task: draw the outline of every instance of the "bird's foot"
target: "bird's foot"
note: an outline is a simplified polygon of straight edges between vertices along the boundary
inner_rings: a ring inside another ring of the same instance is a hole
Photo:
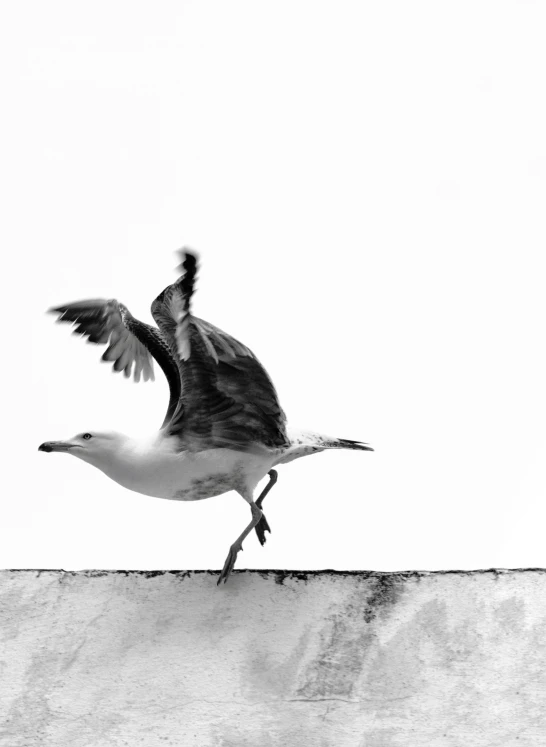
[[[231,546],[223,568],[218,579],[217,584],[218,586],[223,580],[225,584],[229,577],[234,566],[237,558],[238,552],[243,549],[242,545],[238,545],[236,543]]]
[[[266,539],[265,535],[265,531],[271,532],[270,528],[265,515],[263,515],[255,528],[255,530],[261,545],[265,545]]]

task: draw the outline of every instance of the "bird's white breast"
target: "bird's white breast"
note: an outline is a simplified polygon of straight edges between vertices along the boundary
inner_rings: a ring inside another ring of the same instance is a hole
[[[233,489],[251,494],[257,484],[267,473],[273,464],[274,456],[265,454],[256,455],[225,449],[213,449],[199,452],[177,451],[172,439],[157,439],[153,441],[129,443],[111,464],[99,467],[111,478],[128,489],[150,496],[175,500],[198,500],[218,495]]]

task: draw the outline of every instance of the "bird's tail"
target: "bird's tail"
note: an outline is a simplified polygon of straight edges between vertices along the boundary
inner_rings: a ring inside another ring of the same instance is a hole
[[[339,448],[359,450],[370,451],[375,451],[372,447],[367,444],[363,442],[345,439],[328,439],[324,444],[324,448]]]
[[[373,448],[364,442],[329,437],[313,432],[296,430],[289,428],[288,433],[291,445],[282,455],[278,463],[286,463],[298,458],[328,449],[347,449],[369,451],[373,451]]]

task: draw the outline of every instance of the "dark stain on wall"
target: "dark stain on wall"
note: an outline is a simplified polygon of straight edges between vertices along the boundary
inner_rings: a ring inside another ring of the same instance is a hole
[[[376,617],[380,611],[392,607],[398,600],[402,593],[403,585],[405,580],[401,574],[375,575],[371,580],[373,584],[370,596],[367,598],[365,607],[363,613],[364,620],[368,623],[372,622]]]

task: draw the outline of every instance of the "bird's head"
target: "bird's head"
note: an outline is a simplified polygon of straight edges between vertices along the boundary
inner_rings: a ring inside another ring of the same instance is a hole
[[[62,441],[48,441],[41,444],[38,449],[45,452],[61,452],[70,454],[94,465],[100,467],[109,462],[113,455],[121,451],[126,441],[126,437],[122,433],[112,432],[99,432],[94,430],[81,433],[68,440]]]

